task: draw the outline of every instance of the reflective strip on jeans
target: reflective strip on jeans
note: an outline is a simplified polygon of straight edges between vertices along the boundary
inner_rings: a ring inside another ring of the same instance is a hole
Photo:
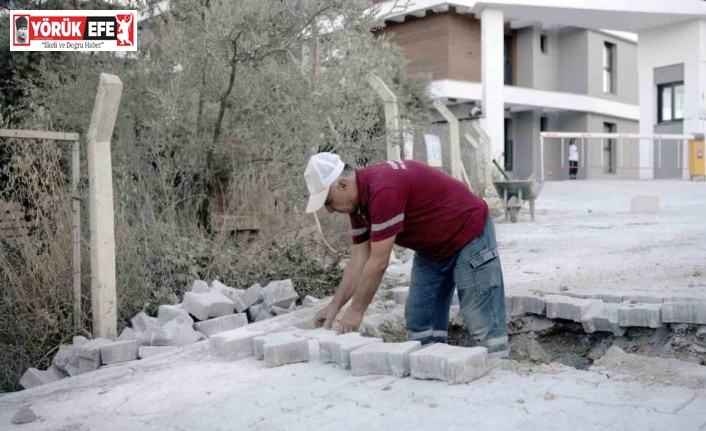
[[[408,336],[411,341],[417,340],[429,337],[442,338],[448,338],[448,331],[436,331],[429,329],[431,330],[427,330],[420,332],[408,332]]]
[[[481,343],[481,345],[487,348],[489,348],[500,345],[507,345],[509,341],[508,337],[504,335],[504,337],[495,338],[487,340]]]

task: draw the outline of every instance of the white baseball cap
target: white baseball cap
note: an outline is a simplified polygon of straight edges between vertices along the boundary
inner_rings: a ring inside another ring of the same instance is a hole
[[[327,198],[330,187],[344,170],[345,165],[338,155],[326,152],[315,154],[311,157],[306,168],[304,175],[307,187],[310,195],[306,210],[307,213],[315,212],[323,206]]]

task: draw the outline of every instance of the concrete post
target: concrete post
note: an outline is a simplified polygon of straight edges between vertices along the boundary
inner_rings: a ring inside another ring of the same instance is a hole
[[[491,141],[491,151],[490,158],[499,160],[504,150],[504,70],[503,66],[504,52],[504,18],[502,10],[487,8],[482,10],[480,14],[481,22],[481,67],[483,110],[486,120],[487,127],[486,129]]]
[[[384,103],[384,107],[386,128],[387,154],[387,160],[400,160],[400,136],[399,113],[396,96],[382,80],[382,79],[371,73],[368,78],[368,82],[377,93]]]
[[[72,143],[71,154],[72,152],[72,203],[73,219],[72,223],[73,249],[73,285],[74,307],[74,329],[78,332],[81,327],[81,232],[81,222],[80,199],[78,195],[78,188],[80,180],[80,144],[78,139]]]
[[[102,73],[99,84],[87,137],[87,154],[89,185],[89,210],[91,251],[91,283],[93,331],[95,337],[103,337],[117,333],[117,316],[114,223],[111,150],[110,145],[122,91],[122,83],[118,76]]]
[[[445,119],[448,122],[450,131],[450,140],[451,172],[453,177],[459,180],[463,180],[461,170],[462,164],[460,152],[460,143],[459,124],[458,120],[448,108],[444,104],[440,99],[435,99],[433,103],[435,108]]]

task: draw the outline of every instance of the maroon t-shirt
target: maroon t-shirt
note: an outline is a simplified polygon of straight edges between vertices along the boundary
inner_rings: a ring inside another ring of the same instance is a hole
[[[378,242],[396,235],[395,243],[418,252],[426,258],[435,261],[451,257],[481,233],[485,226],[488,210],[486,202],[473,194],[466,185],[435,168],[412,160],[382,162],[356,171],[360,202],[359,210],[350,215],[353,244],[359,244],[369,240]]]

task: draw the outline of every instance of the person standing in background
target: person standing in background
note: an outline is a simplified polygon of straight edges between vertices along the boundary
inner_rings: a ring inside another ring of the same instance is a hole
[[[578,147],[577,146],[574,138],[570,139],[569,154],[569,164],[570,168],[569,172],[571,180],[576,180],[577,176],[579,157]]]

